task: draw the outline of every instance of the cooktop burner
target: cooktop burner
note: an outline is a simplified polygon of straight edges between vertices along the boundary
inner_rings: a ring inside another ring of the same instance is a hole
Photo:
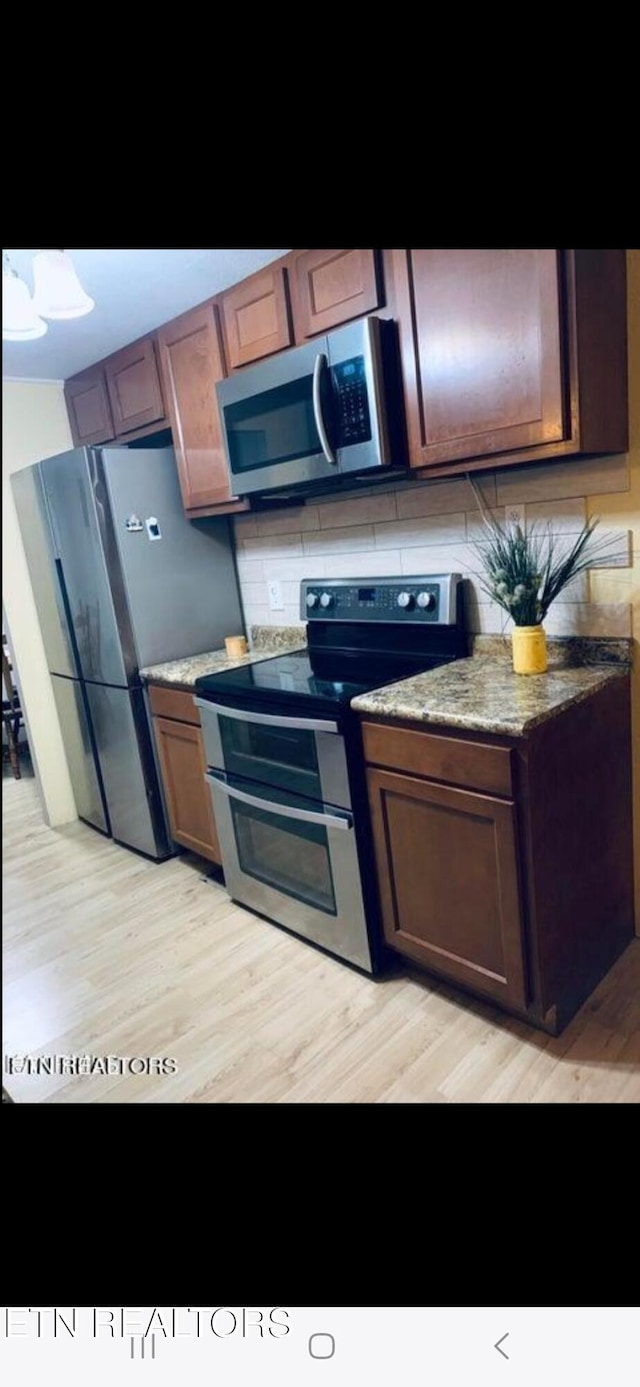
[[[303,703],[307,714],[347,705],[358,695],[467,654],[461,606],[462,583],[458,574],[403,579],[374,579],[365,586],[357,580],[304,581],[301,586],[301,613],[307,617],[308,650],[288,653],[197,679],[196,686],[199,696],[224,704],[263,709],[267,703],[279,711]]]

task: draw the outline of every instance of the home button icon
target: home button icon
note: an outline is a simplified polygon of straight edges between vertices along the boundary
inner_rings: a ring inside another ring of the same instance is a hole
[[[328,1333],[315,1333],[309,1338],[308,1348],[310,1356],[317,1359],[328,1359],[334,1356],[335,1350],[335,1341],[332,1335]]]

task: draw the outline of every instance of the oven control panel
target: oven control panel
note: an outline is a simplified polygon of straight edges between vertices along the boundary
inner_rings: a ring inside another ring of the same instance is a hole
[[[336,620],[362,623],[366,621],[456,625],[458,609],[458,591],[461,581],[460,574],[408,576],[402,579],[388,578],[321,580],[308,579],[301,582],[301,618],[308,620]]]

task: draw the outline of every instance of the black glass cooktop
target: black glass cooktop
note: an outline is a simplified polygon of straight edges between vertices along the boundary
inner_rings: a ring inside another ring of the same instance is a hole
[[[442,663],[441,659],[413,655],[400,659],[397,654],[386,657],[380,654],[341,651],[338,655],[310,655],[305,652],[292,653],[202,677],[196,680],[196,690],[199,696],[223,703],[248,707],[273,703],[280,706],[305,699],[306,703],[344,705],[360,694]]]

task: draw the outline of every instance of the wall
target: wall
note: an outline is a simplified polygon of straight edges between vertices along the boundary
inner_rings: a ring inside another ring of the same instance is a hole
[[[449,481],[404,484],[395,487],[367,488],[343,498],[235,518],[239,573],[247,624],[299,624],[299,583],[302,578],[415,574],[450,570],[461,571],[470,579],[469,624],[474,631],[499,631],[511,629],[500,608],[485,600],[477,578],[477,561],[472,547],[483,526],[470,482],[462,478]],[[630,427],[630,454],[591,460],[527,466],[476,474],[485,502],[504,518],[504,507],[512,503],[524,504],[526,520],[547,522],[556,536],[579,531],[587,515],[602,517],[602,530],[618,532],[615,544],[617,566],[579,578],[554,604],[544,624],[550,634],[634,636],[636,653],[640,623],[640,251],[628,251]],[[637,879],[640,900],[640,664],[636,658],[634,673],[634,790]],[[276,578],[282,585],[283,611],[269,609],[267,582]]]
[[[9,478],[12,472],[73,446],[64,402],[63,387],[60,383],[3,382],[3,600],[27,724],[31,751],[46,820],[54,827],[75,819],[77,815],[49,676]]]
[[[470,482],[463,478],[440,482],[406,484],[402,487],[362,490],[358,495],[274,511],[267,515],[235,517],[238,564],[247,624],[299,624],[299,579],[461,571],[469,581],[467,589],[469,626],[473,631],[498,632],[512,627],[502,610],[483,595],[478,576],[478,561],[472,545],[481,538],[484,526]],[[556,537],[577,533],[584,523],[591,491],[618,493],[630,484],[626,457],[622,456],[584,463],[567,463],[511,469],[476,476],[485,504],[504,518],[506,505],[524,502],[526,521],[548,523]],[[631,635],[630,598],[592,603],[587,575],[574,581],[556,601],[544,623],[549,634]],[[280,580],[284,604],[282,612],[268,609],[268,580]],[[628,519],[626,530],[613,539],[618,564],[629,563]]]

